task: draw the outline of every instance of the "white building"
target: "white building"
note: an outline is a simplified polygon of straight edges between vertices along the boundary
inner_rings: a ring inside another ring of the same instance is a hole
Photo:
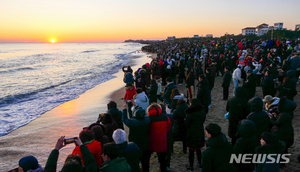
[[[173,37],[167,37],[167,41],[174,41],[176,39],[175,36],[171,36]]]
[[[242,35],[256,34],[256,28],[254,27],[247,27],[243,29],[242,30]]]
[[[300,31],[300,24],[296,25],[295,26],[295,31]]]
[[[263,24],[260,25],[256,27],[256,35],[259,36],[260,36],[267,33],[269,31],[268,24],[263,23]]]
[[[199,38],[199,35],[194,35],[194,38]]]
[[[283,23],[274,23],[274,30],[279,30],[277,29],[282,30],[283,28]]]

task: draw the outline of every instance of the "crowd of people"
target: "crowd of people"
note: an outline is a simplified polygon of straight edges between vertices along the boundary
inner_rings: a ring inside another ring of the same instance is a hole
[[[216,41],[210,40],[205,42],[191,41],[156,42],[144,47],[143,50],[157,54],[157,57],[134,72],[129,65],[123,67],[124,76],[123,80],[127,91],[123,97],[124,103],[122,111],[118,109],[117,103],[113,101],[108,102],[108,111],[100,115],[94,123],[86,127],[79,133],[79,137],[75,138],[68,143],[64,137],[59,138],[55,147],[50,154],[44,169],[39,165],[37,160],[31,156],[22,158],[19,162],[19,169],[25,171],[56,171],[59,150],[70,142],[76,144],[75,148],[65,161],[62,172],[91,171],[118,171],[148,172],[151,155],[156,152],[161,172],[170,171],[174,141],[182,141],[182,150],[184,154],[188,153],[188,162],[187,170],[193,172],[195,168],[194,163],[195,153],[197,158],[197,165],[203,172],[238,171],[248,172],[277,171],[285,165],[277,161],[270,163],[273,154],[287,154],[289,149],[294,144],[294,132],[292,121],[297,104],[293,101],[297,92],[296,88],[300,72],[300,42],[283,40],[240,40]],[[228,112],[225,116],[228,120],[228,136],[232,140],[228,141],[220,126],[216,123],[204,124],[213,100],[211,95],[216,77],[222,77],[223,100],[228,102],[224,108]],[[232,154],[264,154],[271,155],[260,163],[229,163],[231,158]],[[262,87],[263,97],[255,97],[256,87]],[[234,90],[228,90],[233,82]],[[128,134],[124,129],[124,125],[128,127]],[[234,96],[229,99],[230,92]]]

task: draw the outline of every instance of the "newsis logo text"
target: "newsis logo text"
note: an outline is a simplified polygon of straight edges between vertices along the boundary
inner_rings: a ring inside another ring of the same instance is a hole
[[[276,163],[289,163],[290,161],[291,160],[287,157],[291,156],[291,154],[232,154],[230,159],[230,163],[241,163],[245,164],[254,163],[271,163],[269,164]]]

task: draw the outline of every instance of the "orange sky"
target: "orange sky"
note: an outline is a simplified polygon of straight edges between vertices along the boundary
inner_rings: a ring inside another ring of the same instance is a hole
[[[99,0],[77,1],[66,0],[62,1],[56,0],[49,1],[32,0],[28,1],[16,0],[11,0],[7,1],[2,1],[0,7],[0,42],[49,42],[54,39],[58,42],[122,42],[127,39],[165,39],[169,36],[184,37],[191,37],[196,34],[200,35],[212,34],[216,37],[224,35],[227,32],[231,34],[240,34],[243,27],[255,27],[262,23],[266,23],[272,26],[276,22],[283,22],[285,28],[294,30],[295,24],[299,24],[300,13],[298,9],[300,2],[299,0],[263,0],[265,1],[253,0],[250,2],[246,2],[234,0],[228,0],[225,2],[221,0],[216,0],[212,2],[205,0],[196,0],[176,1],[166,0],[162,1],[156,0],[148,1],[129,0],[125,1],[117,0],[112,0],[108,2],[104,2]]]

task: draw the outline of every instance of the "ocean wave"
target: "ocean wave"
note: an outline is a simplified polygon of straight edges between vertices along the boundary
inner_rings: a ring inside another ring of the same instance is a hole
[[[5,70],[0,70],[0,74],[10,73],[15,72],[27,70],[34,70],[34,68],[28,67],[20,67],[20,68]]]
[[[85,51],[80,52],[82,53],[88,53],[102,51],[100,50],[87,50]]]

